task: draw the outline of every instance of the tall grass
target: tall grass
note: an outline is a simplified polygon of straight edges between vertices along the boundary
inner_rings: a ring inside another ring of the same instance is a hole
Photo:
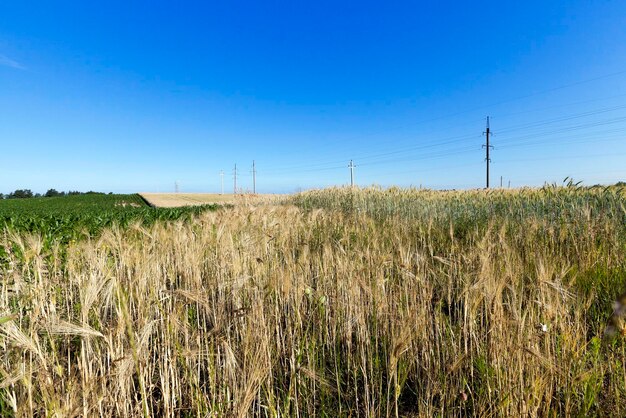
[[[70,245],[64,263],[59,263],[53,251],[44,252],[40,237],[21,233],[7,236],[2,243],[7,254],[0,284],[0,411],[1,415],[116,416],[623,416],[626,412],[626,353],[623,339],[600,340],[612,299],[624,288],[626,238],[624,200],[617,190],[553,189],[536,191],[443,193],[400,190],[329,190],[298,195],[284,206],[239,207],[201,214],[193,221],[107,229],[101,236]]]

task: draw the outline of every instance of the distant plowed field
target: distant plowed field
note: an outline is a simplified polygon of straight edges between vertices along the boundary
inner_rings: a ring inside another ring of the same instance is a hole
[[[224,204],[247,203],[258,201],[262,201],[275,199],[277,195],[243,195],[223,194],[197,193],[139,193],[151,205],[157,207],[174,207],[191,206],[209,204]]]

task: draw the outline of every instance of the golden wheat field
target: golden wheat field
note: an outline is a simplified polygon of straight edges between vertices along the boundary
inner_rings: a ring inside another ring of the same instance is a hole
[[[187,206],[203,205],[208,204],[245,204],[265,202],[277,199],[279,195],[271,195],[265,194],[261,195],[245,194],[221,194],[199,193],[140,193],[140,196],[144,199],[151,205],[155,207],[162,207],[169,208]]]
[[[610,416],[626,416],[626,352],[623,337],[601,338],[614,298],[625,289],[626,212],[624,195],[620,189],[548,188],[537,190],[449,192],[391,189],[335,189],[307,192],[264,205],[236,205],[202,213],[189,221],[158,222],[147,227],[138,222],[127,228],[112,227],[64,246],[46,243],[39,235],[4,230],[0,289],[0,411],[6,416],[172,416],[257,417]]]

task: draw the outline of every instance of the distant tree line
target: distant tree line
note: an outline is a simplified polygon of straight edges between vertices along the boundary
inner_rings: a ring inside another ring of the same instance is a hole
[[[6,194],[0,193],[0,199],[17,199],[28,198],[51,197],[58,197],[78,195],[87,195],[92,194],[103,195],[106,193],[91,191],[86,192],[74,191],[70,191],[66,192],[62,191],[58,191],[52,188],[48,190],[45,194],[38,193],[34,193],[29,189],[18,189],[13,192]]]

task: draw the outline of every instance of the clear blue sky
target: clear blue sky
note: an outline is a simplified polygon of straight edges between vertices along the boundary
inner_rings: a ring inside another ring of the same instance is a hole
[[[258,192],[279,192],[349,183],[348,161],[354,158],[357,184],[468,188],[484,186],[483,131],[487,114],[493,119],[492,184],[534,185],[570,176],[589,184],[626,180],[626,1],[501,1],[473,2],[268,1],[158,2],[13,1],[0,4],[0,138],[3,154],[0,167],[0,191],[28,188],[41,193],[48,188],[125,192],[172,191],[177,180],[182,191],[220,191],[220,170],[224,170],[226,191],[232,190],[232,168],[237,162],[242,188],[251,188],[251,162],[256,159]]]

